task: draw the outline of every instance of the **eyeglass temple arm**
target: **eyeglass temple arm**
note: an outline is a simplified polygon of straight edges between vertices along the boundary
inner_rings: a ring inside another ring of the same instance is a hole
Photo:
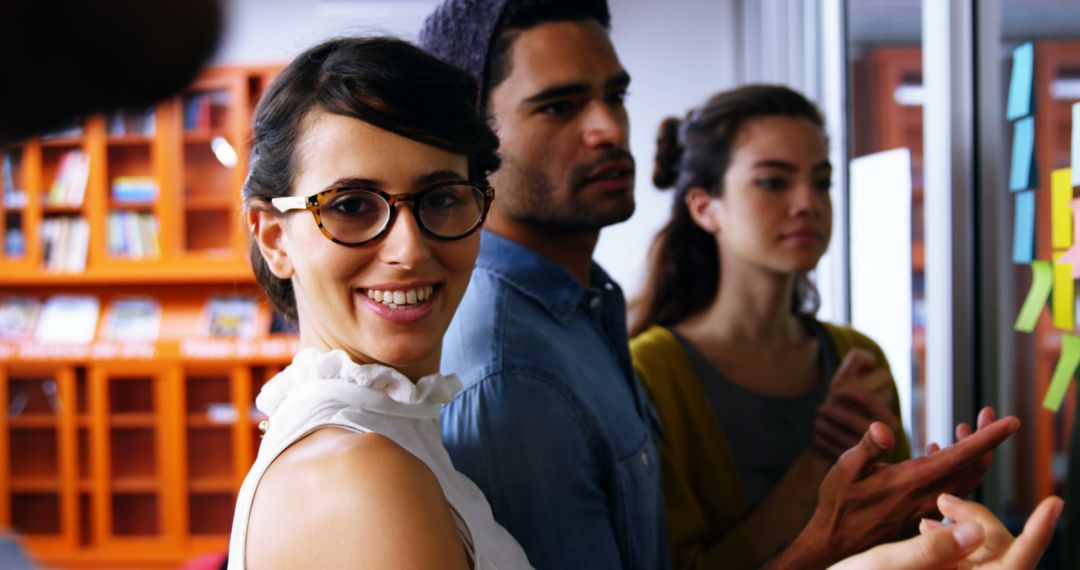
[[[307,208],[307,198],[300,196],[285,196],[281,197],[276,197],[271,199],[271,203],[279,212],[284,213],[294,210]]]

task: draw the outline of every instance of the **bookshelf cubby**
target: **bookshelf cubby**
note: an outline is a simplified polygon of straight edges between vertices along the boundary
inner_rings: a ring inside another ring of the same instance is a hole
[[[150,108],[91,116],[61,134],[35,137],[2,148],[0,297],[22,297],[44,302],[55,295],[90,295],[99,299],[100,311],[92,342],[80,345],[31,338],[0,339],[0,496],[0,528],[19,535],[35,563],[51,568],[174,568],[203,553],[226,550],[236,495],[261,441],[253,400],[263,384],[292,359],[299,343],[294,335],[270,333],[270,309],[260,300],[255,319],[255,338],[209,336],[207,300],[233,296],[260,298],[247,258],[247,237],[239,216],[251,114],[259,96],[281,66],[208,68],[183,92]],[[115,340],[106,334],[105,313],[115,300],[149,297],[161,307],[158,337],[146,340]],[[85,190],[79,199],[49,200],[50,191],[66,157],[77,150],[88,158]],[[65,258],[73,265],[46,262],[62,239],[72,240],[72,221],[85,224],[85,234]],[[45,236],[45,227],[68,224],[63,238]]]

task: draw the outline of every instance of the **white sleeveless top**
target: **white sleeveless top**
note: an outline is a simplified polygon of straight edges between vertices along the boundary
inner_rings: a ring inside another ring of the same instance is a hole
[[[254,464],[245,479],[239,493],[233,521],[229,553],[229,569],[236,570],[246,569],[246,543],[249,514],[256,489],[267,468],[290,445],[319,428],[331,426],[363,432],[376,432],[391,439],[425,463],[438,479],[475,569],[508,569],[531,568],[524,551],[508,532],[494,520],[489,504],[477,486],[454,468],[442,442],[439,420],[440,409],[461,389],[461,381],[454,375],[428,375],[414,383],[394,369],[381,365],[361,365],[354,362],[342,351],[321,352],[313,348],[306,348],[297,353],[290,365],[265,385],[256,400],[257,408],[269,416],[269,423]]]

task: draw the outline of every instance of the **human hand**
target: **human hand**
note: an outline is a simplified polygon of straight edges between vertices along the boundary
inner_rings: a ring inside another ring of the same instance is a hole
[[[987,509],[978,503],[963,501],[951,495],[943,494],[938,499],[938,505],[942,512],[954,520],[957,524],[949,525],[925,519],[920,525],[921,536],[900,542],[885,544],[849,558],[831,567],[832,570],[852,570],[866,568],[898,570],[996,570],[1000,569],[1023,570],[1035,568],[1050,540],[1057,520],[1062,512],[1063,504],[1057,496],[1044,499],[1029,518],[1022,533],[1014,539],[997,518]]]
[[[987,406],[980,411],[977,417],[977,429],[982,429],[991,423],[996,420],[996,413],[992,407]],[[956,440],[961,441],[973,433],[970,427],[965,421],[956,426],[955,431]],[[982,459],[984,471],[989,468],[992,458],[992,452],[987,452]],[[932,455],[940,450],[940,446],[935,443],[930,443],[926,449],[926,455]]]
[[[875,422],[856,446],[844,453],[823,480],[819,493],[818,506],[809,522],[792,546],[805,559],[825,565],[892,538],[919,518],[933,512],[937,495],[943,492],[964,496],[980,484],[985,470],[983,456],[1020,428],[1019,419],[1010,416],[990,423],[957,443],[928,456],[890,465],[878,461],[892,449],[894,442],[893,434],[882,424]]]
[[[1063,501],[1057,497],[1048,497],[1041,502],[1029,518],[1021,534],[1015,539],[1005,526],[984,506],[975,502],[962,500],[952,495],[942,493],[936,502],[942,514],[958,524],[975,523],[982,527],[985,537],[978,549],[966,556],[956,567],[960,569],[1015,569],[1034,568],[1051,539],[1055,525],[1063,510]],[[950,526],[931,519],[923,519],[919,526],[921,534],[928,534]]]
[[[812,445],[832,462],[847,450],[856,445],[874,421],[883,422],[895,435],[903,432],[900,420],[893,412],[890,403],[894,398],[891,376],[886,368],[879,366],[873,354],[865,350],[855,349],[847,354],[830,383],[829,391],[813,422]]]

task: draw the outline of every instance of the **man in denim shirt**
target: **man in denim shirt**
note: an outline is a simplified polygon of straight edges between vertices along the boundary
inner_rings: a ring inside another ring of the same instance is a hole
[[[456,467],[478,483],[491,503],[496,517],[520,542],[537,568],[668,568],[656,425],[651,405],[633,371],[628,349],[624,296],[618,286],[591,258],[601,227],[626,220],[633,212],[633,160],[628,150],[628,120],[623,101],[629,80],[606,33],[609,17],[605,1],[447,1],[429,18],[421,34],[421,44],[439,57],[470,70],[483,85],[482,101],[496,123],[504,165],[491,179],[497,193],[469,289],[446,336],[441,369],[461,375],[465,388],[443,413],[443,436]]]
[[[490,178],[497,192],[468,291],[445,338],[442,370],[460,374],[466,387],[443,413],[443,436],[456,467],[481,486],[497,519],[517,538],[537,568],[669,568],[660,482],[657,424],[650,405],[630,366],[622,292],[591,258],[601,228],[627,219],[633,211],[633,161],[628,151],[628,119],[622,102],[629,82],[606,32],[609,16],[605,0],[446,0],[425,23],[420,44],[436,55],[471,72],[483,86],[479,103],[493,116],[504,166]],[[957,429],[966,440],[928,457],[888,466],[877,464],[892,446],[892,434],[880,423],[843,456],[823,482],[814,516],[793,543],[769,563],[770,569],[819,568],[889,538],[933,508],[938,492],[966,495],[977,486],[990,461],[987,453],[1019,427],[1014,418],[997,421],[988,412],[980,415],[978,433]]]

